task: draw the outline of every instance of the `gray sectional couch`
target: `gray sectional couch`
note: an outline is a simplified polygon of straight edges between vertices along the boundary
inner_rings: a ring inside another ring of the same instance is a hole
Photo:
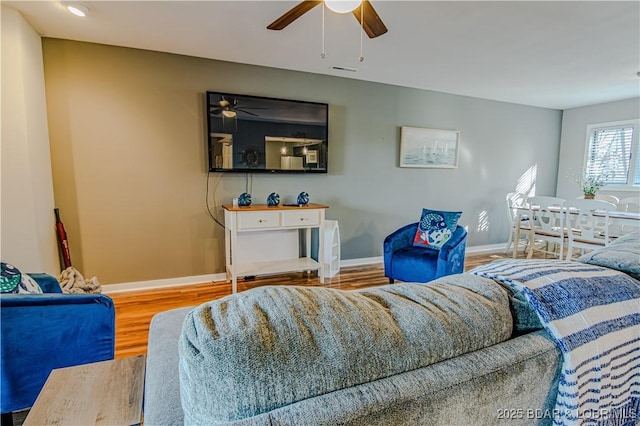
[[[405,283],[351,292],[320,288],[280,286],[258,288],[201,305],[164,312],[153,317],[149,334],[144,415],[144,425],[186,424],[263,425],[440,425],[549,424],[554,405],[561,354],[521,298],[488,278],[466,274],[445,277],[425,285]]]
[[[580,262],[503,260],[479,267],[470,273],[447,276],[424,285],[405,283],[357,291],[343,291],[321,288],[278,286],[255,289],[196,306],[156,314],[150,326],[145,389],[144,425],[460,425],[581,424],[580,418],[605,424],[638,425],[640,420],[640,383],[634,380],[640,367],[640,232],[636,232],[579,258]],[[574,403],[578,410],[565,409]],[[558,327],[569,327],[561,334]],[[528,284],[524,288],[513,280]]]

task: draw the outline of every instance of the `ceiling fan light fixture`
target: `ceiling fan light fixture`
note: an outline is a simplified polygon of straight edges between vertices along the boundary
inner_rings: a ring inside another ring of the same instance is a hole
[[[63,3],[64,7],[71,13],[75,15],[80,17],[84,17],[88,15],[89,11],[89,9],[86,5],[79,3]]]
[[[331,10],[337,13],[349,13],[359,7],[363,0],[325,0],[325,5]]]
[[[232,118],[236,117],[236,112],[232,110],[230,110],[226,109],[222,111],[222,115],[227,118]]]

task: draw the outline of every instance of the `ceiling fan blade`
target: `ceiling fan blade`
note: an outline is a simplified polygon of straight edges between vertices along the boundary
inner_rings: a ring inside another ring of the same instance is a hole
[[[236,110],[236,111],[244,113],[250,115],[254,116],[258,116],[259,115],[252,112],[239,108],[237,109]]]
[[[270,24],[266,29],[277,30],[282,30],[294,21],[313,8],[323,2],[319,0],[305,0],[295,6],[290,10]]]
[[[362,25],[361,21],[361,8],[357,8],[352,12],[358,21],[363,27],[364,31],[371,39],[379,36],[385,34],[388,30],[375,10],[369,1],[370,0],[363,0],[361,6],[363,8],[364,22]]]

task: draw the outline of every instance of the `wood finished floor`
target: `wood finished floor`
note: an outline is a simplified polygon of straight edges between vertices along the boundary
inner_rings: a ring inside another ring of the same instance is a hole
[[[180,307],[195,306],[205,302],[223,297],[231,294],[231,284],[224,282],[209,282],[187,286],[168,287],[161,289],[121,292],[108,294],[114,301],[116,313],[116,358],[146,354],[148,329],[151,319],[156,313]],[[351,290],[387,284],[388,280],[384,276],[382,264],[359,267],[342,268],[340,273],[330,279],[326,279],[324,286],[337,289]],[[316,286],[320,285],[316,274],[295,273],[266,277],[258,277],[254,280],[238,280],[238,290],[241,291],[265,285],[283,284],[306,286]],[[469,270],[477,266],[506,256],[502,252],[467,255],[464,270]],[[519,258],[524,257],[520,253]]]

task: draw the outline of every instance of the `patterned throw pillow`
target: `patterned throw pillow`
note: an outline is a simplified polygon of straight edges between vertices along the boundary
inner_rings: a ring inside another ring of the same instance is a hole
[[[450,239],[457,226],[457,222],[463,212],[436,211],[427,209],[423,209],[420,221],[414,238],[413,245],[415,246],[439,249]]]
[[[3,293],[26,294],[32,293],[41,294],[43,289],[29,276],[21,272],[15,267],[12,265],[2,262],[0,265],[0,292]]]
[[[640,231],[636,231],[618,238],[606,246],[592,251],[579,257],[577,261],[593,265],[601,266],[617,270],[625,273],[637,279],[640,279]]]

